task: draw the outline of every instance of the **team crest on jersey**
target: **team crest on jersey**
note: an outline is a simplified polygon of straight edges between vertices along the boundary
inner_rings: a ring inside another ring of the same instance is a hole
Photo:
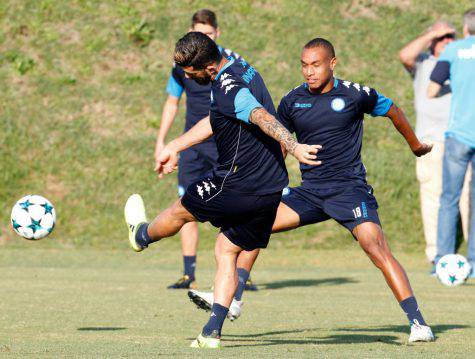
[[[334,98],[331,102],[331,107],[334,111],[339,112],[343,110],[345,106],[345,102],[342,98],[338,97],[336,98]]]
[[[226,73],[225,73],[221,75],[220,80],[221,84],[221,88],[224,89],[226,95],[232,88],[233,88],[237,86],[235,83],[235,81],[231,76],[230,74]]]

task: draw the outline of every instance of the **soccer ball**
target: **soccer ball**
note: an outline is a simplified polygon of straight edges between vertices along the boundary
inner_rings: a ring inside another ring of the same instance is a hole
[[[56,219],[56,215],[55,210],[50,201],[43,197],[38,195],[27,195],[16,202],[11,213],[11,223],[14,230],[18,235],[30,240],[37,240],[45,237],[51,233],[54,227]]]
[[[436,273],[439,279],[444,285],[449,286],[456,286],[464,283],[471,271],[471,266],[465,257],[459,254],[449,254],[442,257],[438,262],[436,268]]]

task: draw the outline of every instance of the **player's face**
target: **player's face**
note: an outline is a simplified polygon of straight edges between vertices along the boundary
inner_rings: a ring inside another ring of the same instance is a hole
[[[444,36],[435,40],[434,39],[433,47],[433,51],[435,56],[438,57],[442,52],[447,44],[455,40],[455,35],[453,34],[448,34]]]
[[[219,37],[220,33],[219,28],[214,28],[213,26],[205,24],[197,23],[189,30],[191,31],[200,32],[206,35],[214,41]]]
[[[192,79],[196,82],[201,85],[208,85],[211,81],[212,80],[210,72],[206,69],[200,70],[196,70],[191,66],[187,67],[183,67],[184,73],[185,71],[185,76]]]
[[[336,58],[332,57],[328,50],[322,47],[314,47],[316,48],[303,49],[301,56],[301,65],[302,73],[310,89],[315,89],[315,90],[323,88],[329,82],[333,76],[333,71],[336,64]]]

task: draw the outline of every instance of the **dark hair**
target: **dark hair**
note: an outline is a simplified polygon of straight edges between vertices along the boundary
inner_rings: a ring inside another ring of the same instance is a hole
[[[323,38],[318,38],[318,37],[309,41],[304,47],[304,49],[316,48],[317,47],[322,47],[324,48],[330,53],[331,57],[335,57],[335,51],[333,45],[327,40]]]
[[[209,25],[216,29],[217,27],[218,29],[218,24],[216,15],[213,11],[206,9],[202,9],[198,11],[192,16],[192,20],[191,24],[192,28],[197,24],[202,24]]]
[[[189,32],[176,43],[174,54],[174,60],[177,65],[184,67],[192,66],[194,69],[201,70],[211,63],[218,63],[222,55],[214,41],[202,33],[198,32]]]

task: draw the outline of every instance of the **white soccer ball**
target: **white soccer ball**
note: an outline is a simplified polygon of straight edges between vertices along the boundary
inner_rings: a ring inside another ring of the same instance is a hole
[[[18,235],[30,240],[37,240],[45,237],[51,233],[55,225],[56,219],[56,215],[55,210],[50,201],[43,197],[38,195],[27,195],[16,202],[11,213],[11,223],[14,230]]]
[[[439,279],[444,285],[449,286],[456,286],[461,284],[465,282],[471,271],[471,266],[465,257],[459,254],[449,254],[442,257],[438,262],[436,268],[436,273]]]

